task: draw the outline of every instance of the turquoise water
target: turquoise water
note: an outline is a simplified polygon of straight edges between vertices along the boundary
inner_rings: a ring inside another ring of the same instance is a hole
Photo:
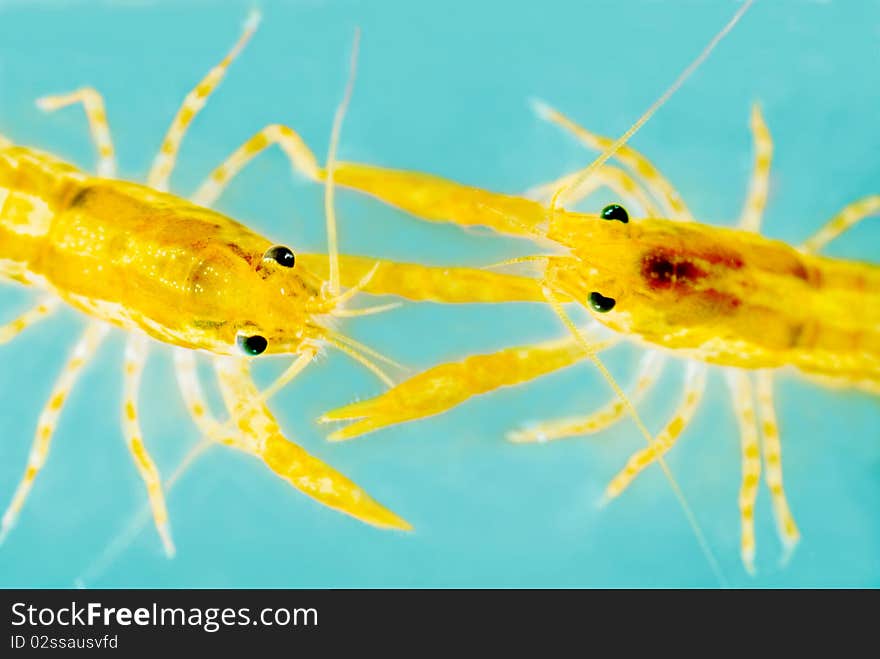
[[[662,471],[652,466],[621,498],[602,510],[596,505],[605,484],[643,442],[628,419],[599,435],[539,446],[511,446],[503,434],[522,423],[594,409],[610,397],[608,386],[586,364],[473,401],[429,421],[407,424],[343,445],[329,445],[313,420],[323,411],[382,390],[370,373],[332,352],[273,401],[288,435],[345,473],[415,525],[411,535],[375,530],[311,502],[248,457],[219,447],[199,460],[168,496],[178,556],[168,561],[149,523],[119,542],[141,510],[146,496],[119,433],[122,336],[114,335],[84,376],[63,414],[52,454],[14,531],[0,550],[0,585],[7,586],[528,586],[718,586]],[[188,135],[172,189],[185,195],[242,140],[269,122],[289,123],[322,156],[343,86],[354,26],[363,30],[359,77],[339,152],[342,158],[430,172],[513,193],[588,163],[591,154],[532,114],[527,100],[542,97],[595,131],[618,136],[653,101],[735,11],[737,2],[662,1],[513,3],[470,0],[437,3],[302,0],[260,3],[265,23]],[[848,202],[878,190],[877,113],[880,106],[880,2],[761,1],[684,87],[632,141],[668,175],[701,221],[730,225],[740,210],[750,168],[749,107],[760,99],[777,147],[765,233],[797,244]],[[880,586],[880,409],[875,398],[782,375],[776,384],[787,490],[804,539],[784,567],[764,486],[757,502],[757,576],[747,575],[738,558],[739,440],[724,381],[716,370],[695,421],[668,458],[729,584],[739,586]],[[72,108],[47,117],[32,106],[36,97],[89,83],[105,93],[124,177],[142,179],[180,99],[231,45],[252,3],[0,2],[0,132],[89,168],[94,157],[81,111]],[[447,307],[424,304],[346,323],[349,334],[416,369],[471,353],[564,335],[551,311],[530,305]],[[0,499],[5,505],[24,466],[37,416],[82,319],[67,311],[3,347],[0,375]],[[338,202],[344,251],[435,263],[484,264],[535,250],[527,244],[448,226],[424,226],[372,200],[341,190]],[[324,250],[321,189],[289,174],[285,159],[275,150],[260,158],[234,182],[218,207],[296,250]],[[145,375],[142,404],[147,443],[163,473],[168,474],[198,438],[177,395],[167,350],[156,345]],[[682,367],[673,366],[640,408],[651,429],[663,423],[678,399]],[[867,222],[828,248],[836,256],[877,261],[880,224]],[[615,376],[628,383],[640,353],[621,347],[606,360]],[[31,293],[10,286],[0,290],[5,319],[26,306]],[[267,364],[257,374],[266,383],[281,365]]]

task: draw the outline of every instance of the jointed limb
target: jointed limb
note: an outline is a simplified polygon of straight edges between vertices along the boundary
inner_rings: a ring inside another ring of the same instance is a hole
[[[801,249],[808,253],[816,253],[833,240],[865,218],[880,214],[880,195],[871,195],[848,205],[823,226],[820,230],[801,245]]]
[[[168,188],[168,182],[175,165],[180,146],[188,128],[197,113],[201,111],[210,95],[223,79],[230,64],[239,55],[258,27],[260,17],[258,12],[252,12],[245,24],[242,34],[234,46],[219,64],[211,70],[193,90],[189,92],[168,130],[148,175],[147,184],[155,189],[165,192]]]
[[[559,205],[569,209],[603,186],[615,193],[623,203],[629,206],[636,205],[646,217],[661,217],[659,208],[634,177],[623,169],[606,164],[591,177],[582,181],[575,189],[568,186],[577,180],[577,172],[566,175],[556,180],[532,188],[526,195],[531,198],[548,203],[557,190],[564,188],[565,192],[558,200]]]
[[[11,321],[3,325],[0,325],[0,344],[6,343],[10,341],[27,328],[47,317],[60,305],[60,298],[51,297],[45,299],[32,308],[26,311]]]
[[[193,197],[194,203],[205,206],[210,206],[216,201],[233,178],[255,157],[268,147],[277,144],[284,152],[294,169],[312,180],[319,181],[320,169],[314,154],[305,144],[299,135],[292,129],[284,125],[273,124],[264,128],[247,140],[222,163],[208,177],[199,187]]]
[[[211,441],[226,445],[236,445],[241,442],[240,434],[234,426],[221,424],[210,411],[198,376],[195,353],[191,350],[177,347],[174,351],[174,364],[176,377],[181,395],[189,413],[200,432]]]
[[[644,182],[647,187],[663,205],[668,216],[687,221],[692,221],[693,217],[679,193],[650,161],[643,155],[625,143],[614,153],[614,158],[636,173]],[[535,108],[541,117],[558,125],[572,133],[588,148],[603,152],[614,144],[614,139],[597,135],[577,124],[557,110],[542,102],[535,102]],[[580,179],[579,172],[571,177],[572,182]],[[564,196],[568,196],[569,192],[565,191]]]
[[[763,455],[766,469],[765,474],[765,481],[770,492],[778,533],[787,554],[791,553],[799,540],[800,534],[789,507],[783,485],[783,476],[781,446],[773,399],[773,382],[772,373],[768,371],[759,371],[756,376],[756,384],[757,406],[761,422]]]
[[[333,168],[333,184],[372,195],[385,203],[398,207],[426,221],[449,222],[464,226],[487,226],[503,233],[534,238],[538,235],[538,227],[547,220],[547,210],[539,203],[516,196],[494,193],[428,174],[388,169],[370,165],[345,162],[337,162]],[[309,179],[318,182],[326,181],[327,171],[318,165],[315,155],[292,128],[280,125],[269,125],[247,140],[210,174],[197,190],[193,198],[194,202],[203,205],[211,205],[220,195],[232,179],[255,157],[268,147],[277,144],[284,152],[294,169]]]
[[[115,177],[117,172],[114,148],[103,99],[99,92],[92,88],[85,87],[68,94],[45,96],[36,101],[39,108],[45,111],[53,111],[77,103],[82,103],[89,125],[93,141],[98,151],[97,174],[101,177]]]
[[[650,447],[654,445],[654,440],[631,401],[627,397],[593,348],[589,344],[584,334],[565,312],[559,301],[549,289],[544,289],[548,303],[582,349],[624,405],[627,412]],[[683,511],[698,543],[707,561],[719,580],[723,580],[720,569],[696,517],[685,495],[661,453],[658,453],[656,459]]]
[[[253,440],[253,449],[248,452],[263,460],[272,471],[286,480],[299,490],[322,504],[348,514],[364,522],[378,527],[407,530],[411,528],[407,522],[369,497],[367,493],[347,478],[284,437],[277,423],[265,403],[254,405],[260,394],[249,374],[247,359],[219,358],[213,359],[223,397],[241,432]]]
[[[742,477],[739,498],[741,529],[741,557],[746,570],[753,574],[755,570],[754,563],[755,551],[754,510],[761,470],[758,434],[755,415],[753,386],[747,372],[731,369],[726,373],[731,390],[734,407],[739,423],[741,437]]]
[[[25,473],[16,490],[12,500],[5,512],[0,523],[0,543],[4,539],[13,526],[39,472],[45,463],[49,453],[52,439],[62,409],[83,368],[92,358],[108,328],[104,323],[94,322],[88,326],[75,346],[70,357],[56,381],[49,398],[39,418]]]
[[[203,435],[212,435],[212,431],[220,425],[209,411],[197,373],[194,351],[174,348],[174,365],[178,383],[187,408]],[[79,581],[87,583],[101,575],[104,571],[128,545],[152,517],[150,505],[148,502],[134,515],[125,529],[118,534],[85,572]],[[214,445],[214,440],[203,438],[189,450],[163,483],[163,487],[166,493],[170,493],[180,479],[200,456],[209,448]]]
[[[575,363],[585,357],[584,351],[573,338],[564,339],[528,346],[509,348],[493,353],[470,356],[461,361],[437,365],[415,376],[377,397],[338,408],[323,415],[318,422],[359,419],[331,434],[327,439],[334,441],[349,439],[395,424],[436,415],[460,404],[473,396],[483,394],[505,386],[511,386],[526,382]],[[609,342],[596,342],[591,348],[597,351],[608,347]]]
[[[210,412],[198,374],[195,352],[177,347],[174,351],[174,361],[175,373],[181,395],[191,417],[202,436],[199,442],[192,447],[165,482],[165,488],[168,492],[173,486],[194,463],[204,453],[213,445],[220,444],[250,451],[254,450],[254,441],[241,434],[234,420],[223,424]]]
[[[754,0],[747,0],[725,25],[679,75],[673,82],[623,134],[614,141],[610,141],[597,158],[579,173],[578,177],[569,187],[578,187],[579,181],[587,178],[600,168],[612,157],[622,149],[629,141],[680,88],[699,67],[749,9]],[[550,203],[552,209],[556,209],[559,196],[564,194],[565,190],[561,188],[554,195]],[[670,215],[683,215],[683,213],[674,212]]]
[[[754,145],[754,162],[750,186],[739,222],[739,227],[745,230],[756,232],[760,231],[763,214],[766,206],[769,187],[769,176],[773,151],[773,145],[771,136],[764,120],[759,106],[755,104],[752,109],[751,118],[751,127]]]
[[[539,234],[539,228],[547,219],[547,209],[537,202],[511,195],[498,194],[431,175],[347,162],[338,162],[333,165],[333,183],[371,195],[383,202],[402,209],[423,220],[438,222],[449,222],[463,226],[488,226],[502,233],[533,238]],[[264,128],[242,144],[200,185],[193,198],[196,203],[207,206],[215,202],[231,180],[255,157],[270,146],[277,144],[284,152],[294,169],[309,179],[319,182],[326,181],[327,170],[319,166],[314,154],[291,127],[272,125]]]
[[[209,411],[206,399],[198,375],[194,351],[178,348],[174,354],[175,370],[179,388],[184,401],[198,429],[211,441],[247,451],[255,451],[257,444],[254,437],[246,437],[238,427],[238,420],[234,415],[228,422],[222,423]],[[239,406],[235,411],[239,415],[256,411],[276,393],[299,375],[314,358],[317,349],[306,349],[268,388],[260,392],[258,396]]]
[[[145,484],[154,522],[163,544],[166,555],[173,556],[175,552],[161,480],[157,467],[146,449],[138,419],[137,402],[141,378],[147,355],[147,338],[139,335],[131,335],[126,343],[124,366],[124,396],[122,420],[123,430],[128,447],[140,475]]]
[[[705,391],[707,365],[696,362],[688,362],[683,397],[671,420],[667,423],[650,445],[634,454],[629,460],[623,470],[614,477],[606,489],[604,499],[610,500],[620,495],[641,471],[660,458],[672,448],[685,428],[689,425]]]
[[[572,417],[531,425],[525,428],[508,433],[507,438],[514,443],[529,443],[549,441],[569,437],[596,433],[613,425],[626,415],[626,406],[620,398],[616,396],[598,410],[587,416]],[[641,360],[638,368],[635,385],[628,397],[634,403],[639,401],[658,379],[665,361],[663,354],[657,351],[647,351]]]

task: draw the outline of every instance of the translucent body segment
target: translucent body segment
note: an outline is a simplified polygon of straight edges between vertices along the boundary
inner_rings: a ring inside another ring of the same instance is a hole
[[[753,386],[748,374],[742,370],[728,369],[727,376],[732,395],[734,409],[739,423],[741,443],[742,477],[739,498],[741,529],[741,557],[746,570],[753,575],[755,569],[754,564],[755,552],[754,511],[761,472],[761,466],[759,446],[759,439],[755,415]]]
[[[635,453],[628,461],[625,467],[614,477],[605,490],[604,499],[610,500],[620,495],[643,470],[668,452],[675,444],[681,434],[690,423],[698,407],[705,389],[706,382],[707,366],[701,363],[689,362],[687,368],[682,399],[672,417],[649,446]]]
[[[575,363],[586,356],[583,350],[574,339],[566,338],[561,340],[504,349],[497,352],[470,356],[461,361],[437,365],[407,380],[377,397],[338,408],[323,415],[318,421],[324,423],[334,421],[360,419],[333,433],[327,439],[334,441],[350,439],[391,425],[436,415],[460,404],[473,396],[482,394],[504,387],[523,383]],[[608,343],[595,343],[593,350],[600,350],[608,347]]]
[[[816,253],[830,242],[854,226],[865,218],[880,214],[880,195],[871,195],[848,205],[824,225],[821,229],[802,244],[800,248],[808,253]]]
[[[16,318],[0,326],[0,344],[7,343],[13,339],[24,330],[50,315],[57,309],[60,304],[60,299],[52,297],[44,299],[35,306],[21,314]]]
[[[750,121],[754,146],[754,160],[751,181],[739,223],[739,227],[748,231],[758,232],[761,227],[762,218],[767,201],[769,188],[769,177],[773,152],[773,144],[771,136],[762,115],[759,105],[755,104],[752,108]]]
[[[402,263],[362,256],[340,255],[341,284],[347,287],[356,285],[372,268],[380,264],[362,290],[372,295],[392,295],[416,301],[427,301],[448,303],[537,302],[544,302],[540,283],[530,278],[474,268],[438,266],[427,266],[414,263]],[[296,260],[319,277],[325,278],[330,271],[326,255],[314,254],[298,254]]]
[[[253,448],[248,452],[264,461],[271,470],[306,495],[327,506],[345,513],[373,526],[405,530],[412,529],[407,522],[375,501],[363,490],[347,478],[284,437],[277,423],[265,403],[253,405],[261,394],[250,377],[247,360],[229,357],[216,357],[214,363],[224,401],[235,419],[240,433],[253,440]]]
[[[561,207],[571,208],[602,187],[608,188],[631,210],[634,206],[640,209],[643,216],[658,217],[662,214],[655,202],[634,177],[621,168],[606,164],[589,178],[578,182],[578,187],[571,187],[572,183],[577,182],[577,173],[565,175],[553,181],[536,186],[527,192],[527,197],[548,203],[557,190],[561,189],[565,192],[559,197],[558,202]]]
[[[650,161],[638,151],[627,145],[621,145],[614,155],[616,159],[635,173],[662,204],[668,215],[686,221],[692,221],[693,217],[679,193]],[[584,128],[554,108],[543,102],[537,100],[532,104],[539,116],[562,127],[572,133],[588,148],[600,151],[604,151],[613,145],[615,141],[610,138],[597,135]],[[585,182],[590,180],[598,172],[592,172],[589,178],[583,179],[579,172],[569,176],[558,189],[564,189],[564,194],[557,199],[558,204],[571,194],[570,185],[577,182],[576,189]]]
[[[239,55],[258,27],[261,15],[255,11],[249,15],[241,35],[233,47],[218,65],[214,67],[186,97],[181,107],[171,123],[148,175],[147,185],[157,190],[167,191],[169,179],[173,171],[181,144],[187,130],[195,116],[202,110],[209,96],[220,83],[233,60]]]
[[[172,557],[175,553],[161,479],[158,470],[144,443],[143,435],[138,418],[138,397],[141,379],[147,356],[147,338],[140,335],[130,335],[127,341],[125,350],[122,425],[124,436],[138,472],[146,487],[153,520],[167,556]]]
[[[53,111],[77,103],[82,103],[88,122],[92,138],[98,153],[98,158],[96,171],[99,177],[115,177],[117,172],[114,147],[108,122],[103,97],[94,88],[84,87],[68,94],[44,96],[36,101],[37,106],[43,111]]]
[[[790,510],[783,484],[782,452],[773,396],[773,377],[770,371],[759,371],[756,375],[756,389],[757,405],[760,418],[763,455],[765,466],[765,481],[769,490],[774,512],[778,534],[787,554],[791,553],[800,539],[800,533]]]
[[[550,441],[570,437],[596,433],[614,425],[626,415],[626,404],[616,396],[598,410],[588,415],[570,417],[536,424],[508,433],[507,440],[517,443],[530,443]],[[640,360],[634,386],[628,396],[633,403],[637,403],[655,384],[662,370],[665,359],[663,355],[656,351],[647,351]]]
[[[319,181],[320,169],[314,154],[305,144],[299,135],[291,128],[278,124],[274,124],[265,127],[247,140],[226,159],[222,164],[218,166],[198,188],[192,199],[197,205],[210,206],[217,200],[234,177],[255,157],[270,146],[277,144],[289,159],[294,170],[312,180]]]
[[[35,478],[44,465],[49,454],[52,438],[56,429],[60,413],[82,370],[94,355],[108,329],[107,325],[97,322],[92,322],[87,327],[74,347],[70,356],[54,385],[49,398],[39,417],[36,432],[31,448],[25,473],[18,485],[11,502],[4,513],[0,525],[0,543],[5,538],[13,526],[33,486]]]

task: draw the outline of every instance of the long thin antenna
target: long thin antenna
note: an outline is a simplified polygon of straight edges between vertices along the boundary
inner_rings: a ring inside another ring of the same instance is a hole
[[[594,346],[588,340],[565,312],[560,303],[549,289],[545,289],[545,297],[556,314],[566,326],[615,393],[625,406],[627,411],[650,446],[654,444],[654,439],[630,400],[599,357]],[[657,460],[681,506],[701,550],[720,585],[725,586],[726,582],[717,560],[684,493],[663,457],[658,455]]]
[[[386,312],[403,306],[403,302],[395,302],[357,309],[338,309],[331,312],[333,316],[347,318],[367,316]]]
[[[666,103],[683,84],[699,67],[742,17],[755,0],[746,0],[742,6],[701,52],[679,76],[672,84],[648,109],[630,128],[587,167],[569,179],[554,192],[549,208],[555,209],[561,196],[570,191],[577,188],[595,171],[617,152],[653,115],[656,111]]]
[[[343,334],[331,330],[330,334],[334,339],[343,343],[365,354],[394,368],[401,370],[406,370],[406,367],[394,360],[363,344]]]
[[[336,111],[333,124],[326,166],[326,177],[324,202],[325,210],[329,260],[329,269],[330,291],[333,296],[338,295],[340,291],[339,256],[336,218],[334,204],[334,173],[338,143],[344,118],[352,95],[356,74],[360,37],[360,28],[356,28],[351,52],[349,78],[345,90],[343,99]]]
[[[332,335],[327,335],[324,340],[329,344],[359,363],[369,370],[390,388],[394,386],[394,382],[391,379],[383,370],[364,355],[359,353],[356,349],[346,343],[339,340],[338,336]]]

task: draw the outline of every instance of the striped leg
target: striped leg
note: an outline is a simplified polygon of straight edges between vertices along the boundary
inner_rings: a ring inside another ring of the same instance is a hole
[[[157,467],[145,447],[137,413],[137,401],[141,378],[147,355],[147,338],[133,334],[128,340],[125,351],[124,378],[123,430],[128,446],[140,475],[146,486],[154,522],[162,542],[166,555],[170,557],[175,553],[161,481]]]
[[[227,444],[235,443],[224,441],[213,434],[213,430],[221,428],[207,406],[202,388],[197,375],[194,352],[177,347],[174,351],[174,363],[178,384],[188,410],[200,431],[211,439],[203,439],[189,450],[163,484],[166,492],[171,492],[180,479],[203,453],[217,442]],[[144,526],[151,517],[150,505],[146,504],[133,517],[126,528],[117,535],[94,562],[84,572],[78,582],[84,584],[100,576],[115,560]]]
[[[191,417],[202,436],[198,443],[191,448],[164,483],[166,491],[170,491],[173,486],[208,449],[217,444],[241,448],[249,441],[241,435],[233,424],[221,424],[209,410],[197,371],[195,355],[193,351],[177,347],[174,351],[174,364],[176,377],[181,395]]]
[[[85,111],[93,141],[98,151],[98,158],[96,171],[98,176],[111,178],[116,176],[117,169],[115,157],[115,151],[107,118],[103,98],[94,88],[85,87],[68,94],[45,96],[36,101],[37,105],[41,110],[49,112],[77,103],[81,103]]]
[[[193,351],[177,347],[174,352],[174,366],[179,389],[184,402],[197,428],[206,438],[202,440],[240,448],[246,441],[239,431],[231,424],[224,424],[218,421],[214,415],[210,413],[198,375],[195,355]]]
[[[777,526],[777,530],[785,551],[784,562],[790,555],[800,538],[800,534],[790,510],[784,490],[781,447],[773,397],[773,381],[771,371],[758,371],[756,378],[757,406],[761,421],[763,455],[766,469],[765,478],[770,494]]]
[[[564,188],[565,192],[557,202],[568,209],[572,207],[603,186],[615,193],[625,204],[638,206],[646,217],[661,217],[661,212],[651,197],[628,172],[615,166],[605,165],[592,176],[583,181],[575,188],[569,189],[570,184],[579,178],[577,172],[562,177],[556,180],[536,186],[526,193],[529,198],[548,202],[557,190]]]
[[[620,398],[614,397],[601,408],[587,416],[571,417],[534,425],[508,433],[507,440],[517,443],[528,443],[543,442],[562,438],[596,433],[615,424],[626,415],[626,406]],[[636,377],[636,384],[628,397],[634,403],[638,402],[657,380],[661,372],[665,359],[661,352],[655,351],[647,351],[641,360]]]
[[[167,191],[170,177],[173,171],[181,144],[188,128],[195,116],[201,111],[210,95],[223,79],[232,61],[239,55],[258,27],[260,16],[258,12],[252,12],[245,23],[241,36],[222,61],[207,74],[202,80],[186,97],[167,132],[149,173],[147,184],[156,190]]]
[[[773,142],[769,131],[764,120],[759,106],[755,104],[752,109],[751,118],[751,127],[754,145],[754,162],[750,186],[739,222],[739,227],[745,230],[756,232],[760,231],[763,215],[767,200],[769,187],[769,176],[773,152]]]
[[[662,203],[667,214],[672,217],[686,221],[692,221],[693,217],[679,193],[653,164],[643,155],[628,145],[622,145],[613,157],[636,173],[644,182],[646,186]],[[536,101],[534,106],[540,117],[558,125],[572,133],[588,148],[603,152],[614,143],[613,139],[597,135],[580,126],[557,110],[542,102]]]
[[[378,527],[405,530],[412,529],[407,522],[374,500],[362,489],[346,477],[285,438],[266,403],[255,403],[261,395],[249,374],[249,364],[246,359],[232,358],[214,358],[214,364],[224,401],[242,433],[253,440],[252,448],[238,447],[259,458],[276,474],[286,480],[298,490],[326,506],[343,512],[361,521]]]
[[[274,124],[265,127],[247,140],[220,165],[209,176],[199,187],[193,197],[194,203],[205,206],[210,206],[215,202],[232,179],[257,155],[271,145],[276,144],[284,151],[295,171],[299,171],[310,179],[317,181],[320,176],[320,169],[314,154],[294,130],[286,126]]]
[[[35,436],[32,445],[25,473],[16,490],[12,500],[5,512],[0,523],[0,542],[2,542],[13,526],[40,470],[44,465],[50,450],[52,438],[63,406],[84,366],[89,362],[107,331],[107,326],[101,323],[93,322],[88,326],[75,346],[70,357],[56,381],[48,401],[40,415]]]
[[[672,418],[664,427],[650,445],[634,454],[628,461],[626,465],[612,480],[607,487],[603,499],[607,502],[620,495],[631,483],[640,472],[667,453],[674,445],[683,431],[691,421],[705,390],[707,366],[698,362],[688,362],[683,397]]]
[[[801,245],[801,249],[808,253],[816,253],[833,240],[865,218],[880,214],[880,195],[872,195],[859,200],[847,206],[823,226],[820,230]]]
[[[591,348],[583,333],[566,313],[559,301],[550,290],[545,290],[547,302],[585,352],[587,356],[619,398],[624,402],[627,411],[650,448],[656,443],[633,405],[597,354],[596,350]],[[658,452],[656,459],[684,513],[704,556],[721,582],[723,580],[718,564],[695,515],[677,480],[664,459],[662,452]],[[594,162],[602,162],[600,158]]]
[[[0,326],[0,344],[6,343],[10,341],[23,331],[29,327],[50,315],[60,305],[60,298],[46,298],[34,307],[26,311],[16,318],[9,322]]]
[[[174,359],[178,384],[185,403],[192,417],[200,431],[205,434],[208,440],[253,453],[257,450],[259,442],[255,438],[245,435],[237,426],[237,418],[233,417],[228,423],[221,423],[209,412],[196,368],[195,355],[191,350],[176,349]],[[308,349],[297,357],[287,369],[268,387],[259,393],[257,397],[240,406],[235,412],[239,416],[254,412],[271,397],[298,376],[314,359],[318,348]]]
[[[210,434],[216,427],[217,421],[209,411],[202,387],[198,377],[195,355],[193,351],[182,348],[175,348],[173,355],[175,372],[180,392],[188,411],[199,430],[206,434]]]
[[[754,512],[761,470],[758,433],[756,423],[753,387],[748,375],[744,371],[730,369],[727,374],[735,410],[740,427],[742,463],[742,479],[739,498],[741,529],[741,557],[746,570],[752,575],[755,571],[754,563],[755,553]]]

